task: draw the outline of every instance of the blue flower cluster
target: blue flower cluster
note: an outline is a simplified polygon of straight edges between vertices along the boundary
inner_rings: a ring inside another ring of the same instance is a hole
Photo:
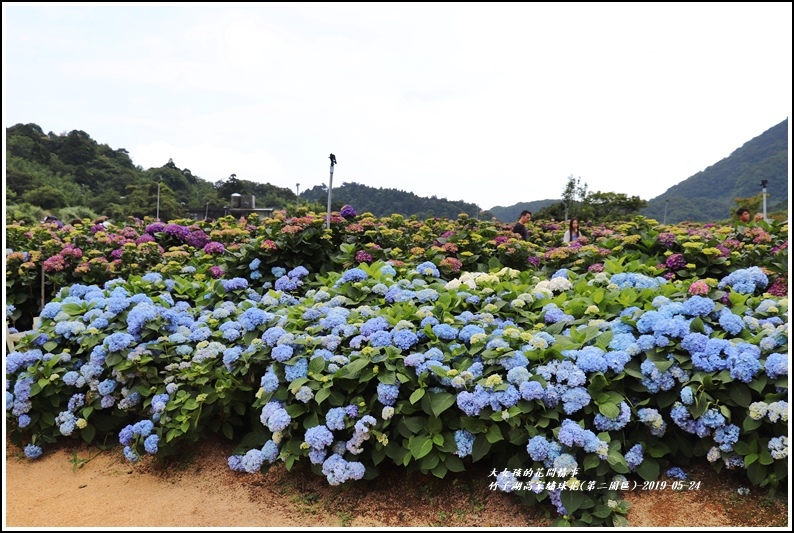
[[[767,277],[759,267],[755,266],[744,269],[735,270],[720,280],[717,286],[721,289],[729,286],[733,291],[742,294],[753,294],[757,288],[761,290],[766,288],[769,282]]]

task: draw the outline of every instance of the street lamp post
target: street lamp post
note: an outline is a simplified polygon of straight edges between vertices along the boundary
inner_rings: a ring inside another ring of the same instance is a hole
[[[208,218],[208,209],[210,201],[208,200],[206,201],[205,212],[205,220],[209,219]]]
[[[299,183],[296,183],[296,217],[297,215],[297,209],[299,209]]]
[[[158,175],[157,194],[157,199],[156,216],[156,220],[159,221],[160,219],[159,212],[160,214],[160,190],[162,181],[162,177]]]
[[[767,219],[767,201],[766,197],[767,195],[766,190],[768,182],[768,180],[761,180],[760,184],[762,188],[763,212],[763,218],[765,222]]]
[[[670,200],[665,200],[665,206],[664,213],[663,224],[666,224],[667,209],[669,201]]]
[[[330,230],[331,205],[332,195],[332,183],[333,179],[334,165],[337,163],[335,155],[332,152],[329,157],[330,161],[330,174],[328,192],[327,205],[326,228]]]

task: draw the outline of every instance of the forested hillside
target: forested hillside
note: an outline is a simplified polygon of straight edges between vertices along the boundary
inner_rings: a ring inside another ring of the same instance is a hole
[[[788,159],[788,118],[734,151],[731,155],[672,187],[663,194],[649,201],[638,212],[645,216],[670,223],[686,221],[713,221],[730,219],[738,205],[746,206],[755,212],[762,212],[761,180],[766,180],[768,213],[787,210],[789,194]],[[507,207],[498,206],[489,209],[498,219],[507,222],[514,220],[522,209],[527,209],[547,217],[553,213],[559,217],[562,199],[531,202],[522,201]],[[619,194],[592,192],[578,199],[586,203],[599,195],[618,199]],[[549,210],[549,206],[556,206],[557,209]]]
[[[337,209],[341,205],[348,204],[354,206],[358,213],[370,212],[376,216],[386,216],[395,213],[407,216],[415,215],[421,219],[432,217],[456,218],[460,213],[465,213],[472,217],[484,216],[477,205],[460,201],[450,201],[444,198],[440,199],[434,196],[427,198],[418,196],[410,192],[389,188],[376,188],[353,182],[343,182],[341,186],[334,187],[332,191],[332,210]],[[327,205],[327,185],[318,185],[301,194],[301,198],[311,202]]]
[[[761,182],[766,179],[768,212],[785,210],[788,204],[789,190],[788,161],[788,118],[734,151],[731,155],[672,187],[661,195],[651,200],[641,214],[662,221],[667,207],[666,221],[673,224],[682,221],[704,221],[723,220],[729,218],[736,207],[735,198],[758,197],[755,210],[760,211],[762,187]]]
[[[256,196],[256,207],[293,210],[299,205],[324,213],[327,205],[326,184],[316,185],[298,194],[290,189],[231,175],[213,182],[193,174],[189,168],[180,168],[170,159],[161,166],[146,169],[134,164],[127,150],[98,143],[85,131],[75,130],[68,133],[44,133],[37,124],[18,124],[6,129],[6,220],[40,220],[44,214],[53,214],[63,219],[105,216],[113,218],[154,216],[158,203],[160,218],[167,220],[205,213],[220,214],[233,193]],[[739,203],[759,212],[761,207],[761,182],[766,179],[769,212],[785,210],[788,204],[788,123],[787,119],[736,150],[728,157],[674,186],[659,197],[646,201],[617,192],[586,192],[586,175],[584,188],[560,193],[567,198],[517,202],[513,206],[485,208],[476,204],[433,197],[427,198],[397,189],[372,187],[356,182],[343,183],[332,190],[332,210],[338,210],[345,204],[353,205],[359,213],[370,212],[377,216],[399,213],[405,216],[454,218],[463,212],[473,217],[513,221],[524,208],[544,218],[562,219],[569,208],[580,209],[576,214],[615,219],[633,211],[665,222],[726,220]],[[608,214],[607,204],[619,206]]]
[[[324,185],[317,185],[297,196],[295,190],[241,178],[233,174],[226,178],[211,182],[193,174],[189,168],[179,168],[170,158],[163,166],[146,169],[135,165],[124,148],[111,148],[92,139],[88,133],[78,130],[60,134],[44,133],[37,124],[18,124],[6,130],[6,194],[7,220],[40,220],[44,214],[52,214],[64,219],[105,216],[120,220],[130,216],[141,218],[155,215],[159,188],[159,216],[165,220],[185,217],[191,213],[222,213],[233,193],[256,196],[256,207],[293,210],[298,205],[324,212],[327,206],[327,190]],[[426,198],[395,189],[378,189],[355,183],[346,183],[332,191],[332,210],[338,210],[348,202],[360,212],[370,212],[379,216],[395,213],[422,218],[431,217],[456,217],[462,212],[474,217],[483,215],[478,205],[432,197]]]

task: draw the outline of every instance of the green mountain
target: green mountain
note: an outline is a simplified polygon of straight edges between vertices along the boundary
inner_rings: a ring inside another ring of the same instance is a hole
[[[789,196],[788,157],[788,118],[734,151],[731,155],[674,186],[661,195],[649,201],[647,206],[639,213],[662,222],[675,223],[683,221],[713,221],[730,219],[738,205],[734,199],[754,199],[740,203],[761,210],[761,181],[767,180],[767,212],[787,210]],[[524,208],[534,213],[543,208],[562,201],[562,199],[520,202],[508,207],[497,206],[488,210],[498,219],[505,222],[513,221]]]
[[[6,220],[33,221],[42,219],[44,214],[53,214],[64,220],[76,218],[106,216],[117,220],[130,216],[140,217],[158,215],[164,220],[186,217],[190,215],[215,217],[223,215],[232,195],[255,196],[256,207],[293,210],[299,204],[317,211],[325,211],[327,204],[327,188],[322,184],[301,193],[300,198],[291,189],[240,179],[235,174],[215,182],[209,182],[195,175],[187,168],[178,168],[171,159],[162,166],[145,169],[135,165],[124,148],[115,149],[94,140],[84,131],[76,130],[58,135],[52,132],[45,134],[39,126],[31,123],[12,126],[6,129]],[[457,218],[462,212],[474,217],[493,216],[473,204],[433,197],[425,198],[401,190],[377,188],[355,183],[345,183],[333,189],[332,210],[339,210],[344,204],[352,204],[359,213],[370,212],[377,216],[399,213],[405,216]]]
[[[327,204],[327,187],[320,184],[301,193],[300,199],[290,189],[239,179],[234,175],[215,182],[206,181],[186,168],[179,168],[170,160],[162,166],[146,169],[134,164],[126,150],[98,143],[85,132],[76,130],[58,135],[51,132],[46,135],[37,124],[18,124],[6,129],[6,220],[40,220],[43,213],[55,214],[64,220],[102,215],[114,218],[154,216],[156,208],[164,220],[189,216],[221,216],[233,193],[256,196],[256,207],[293,210],[298,203],[323,212]],[[730,156],[672,187],[663,194],[649,201],[639,213],[665,222],[725,220],[730,217],[740,198],[744,206],[760,208],[761,181],[766,179],[768,212],[787,209],[789,195],[788,180],[788,123],[787,119],[735,150]],[[494,218],[507,223],[514,221],[524,208],[536,213],[562,201],[551,199],[517,203],[511,206],[497,206],[485,211],[475,204],[435,197],[425,198],[402,190],[372,187],[353,182],[333,188],[332,211],[350,203],[359,213],[370,212],[379,217],[397,213],[407,216],[456,218],[461,212],[476,218]],[[611,202],[609,194],[599,199],[591,194],[596,201]]]
[[[787,209],[789,193],[788,158],[788,118],[743,145],[725,158],[672,187],[661,195],[651,200],[641,214],[654,219],[667,222],[724,220],[730,218],[737,206],[733,199],[754,197],[762,193],[761,182],[766,180],[767,202],[768,212]]]
[[[559,199],[548,199],[529,202],[520,202],[511,206],[506,207],[500,206],[495,206],[488,210],[497,220],[507,223],[516,221],[523,210],[528,210],[534,214],[542,209],[562,201]]]
[[[434,196],[427,198],[418,196],[412,193],[390,188],[376,188],[353,182],[343,182],[341,186],[332,188],[332,210],[339,210],[343,205],[348,204],[354,207],[357,213],[369,212],[378,217],[399,214],[406,216],[416,215],[420,219],[433,217],[450,218],[457,218],[459,214],[465,213],[474,218],[485,216],[488,213],[481,213],[478,205],[460,201],[451,201],[444,198],[440,199]],[[316,203],[327,207],[327,188],[324,184],[315,186],[301,194],[301,200]]]

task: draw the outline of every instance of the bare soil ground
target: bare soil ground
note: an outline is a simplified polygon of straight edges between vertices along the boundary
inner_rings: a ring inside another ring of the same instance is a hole
[[[548,503],[529,508],[510,495],[489,490],[489,472],[479,468],[441,480],[396,469],[383,472],[374,480],[333,487],[303,464],[288,472],[282,464],[275,465],[264,474],[242,474],[231,471],[226,464],[233,447],[221,441],[201,443],[179,460],[144,460],[134,465],[126,461],[119,449],[104,451],[72,443],[48,449],[44,456],[34,461],[26,459],[20,449],[6,441],[4,476],[4,530],[65,527],[128,528],[171,527],[194,528],[337,528],[349,526],[365,528],[436,527],[440,528],[485,527],[548,527],[556,513]],[[762,527],[782,530],[790,526],[788,493],[769,498],[764,490],[754,488],[748,496],[739,496],[737,489],[748,484],[730,473],[716,474],[705,463],[688,470],[692,479],[700,482],[700,490],[687,491],[660,490],[624,492],[624,498],[633,505],[627,517],[630,525],[637,528],[704,527],[722,528]]]

